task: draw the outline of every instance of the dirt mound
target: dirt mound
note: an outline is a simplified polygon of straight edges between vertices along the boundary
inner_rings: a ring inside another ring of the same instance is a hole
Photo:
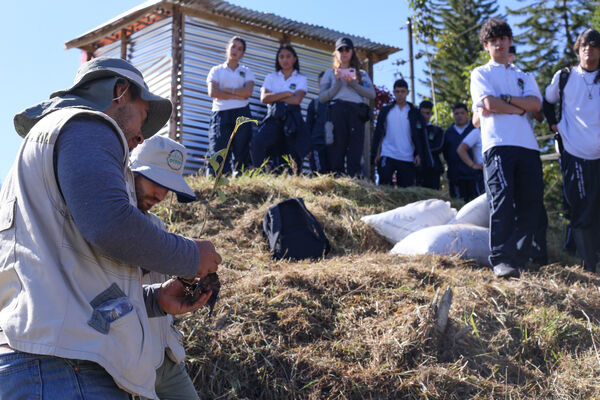
[[[365,182],[348,179],[260,176],[244,176],[231,182],[224,190],[227,200],[223,203],[212,200],[206,237],[214,241],[225,260],[219,272],[223,288],[212,319],[207,319],[205,310],[179,317],[177,322],[185,337],[188,354],[188,369],[201,398],[266,399],[363,399],[439,398],[450,399],[479,398],[592,398],[600,396],[597,378],[600,368],[600,358],[597,348],[600,337],[600,279],[583,272],[578,266],[563,266],[566,259],[557,249],[549,254],[554,264],[524,274],[520,280],[496,280],[489,270],[460,259],[432,256],[410,258],[388,255],[391,245],[360,221],[360,217],[426,198],[440,198],[440,193],[420,188],[404,189],[381,188]],[[318,262],[272,261],[261,232],[263,216],[269,205],[290,197],[301,197],[323,226],[333,248],[331,256]],[[201,200],[188,206],[167,202],[157,211],[172,231],[195,237],[199,232],[211,182],[198,177],[189,179]],[[451,287],[455,293],[445,333],[436,333],[432,305],[436,292]],[[556,232],[549,236],[551,247],[559,248],[552,238],[561,236]]]

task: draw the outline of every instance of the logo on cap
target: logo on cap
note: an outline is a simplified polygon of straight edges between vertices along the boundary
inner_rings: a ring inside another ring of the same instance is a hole
[[[183,164],[183,155],[181,151],[177,150],[172,150],[167,157],[167,165],[172,169],[177,171],[181,169]]]

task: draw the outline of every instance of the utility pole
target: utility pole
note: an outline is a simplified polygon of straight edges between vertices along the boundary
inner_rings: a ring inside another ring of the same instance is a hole
[[[409,62],[410,84],[411,102],[415,105],[415,91],[416,93],[414,74],[414,64],[413,49],[412,26],[411,19],[407,17],[408,36],[408,40]]]

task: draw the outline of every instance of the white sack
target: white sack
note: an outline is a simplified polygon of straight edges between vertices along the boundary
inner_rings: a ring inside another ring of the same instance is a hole
[[[487,228],[489,227],[489,205],[486,194],[483,194],[463,206],[449,223],[450,224],[471,224]]]
[[[410,234],[426,227],[445,224],[453,218],[456,214],[456,210],[451,207],[449,202],[437,199],[429,199],[411,203],[406,205],[383,213],[366,216],[360,219],[370,226],[378,233],[383,236],[393,244],[395,244]]]
[[[489,247],[489,229],[468,224],[455,224],[453,225],[446,225],[429,227],[413,233],[395,245],[391,251],[392,254],[413,255],[433,254],[451,256],[457,255],[464,259],[472,259],[481,265],[490,265],[488,258],[490,254]]]

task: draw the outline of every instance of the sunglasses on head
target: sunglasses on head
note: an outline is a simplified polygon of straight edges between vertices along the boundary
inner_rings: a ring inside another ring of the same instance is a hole
[[[338,48],[338,52],[342,53],[343,52],[348,52],[352,49],[350,48],[345,46]]]

